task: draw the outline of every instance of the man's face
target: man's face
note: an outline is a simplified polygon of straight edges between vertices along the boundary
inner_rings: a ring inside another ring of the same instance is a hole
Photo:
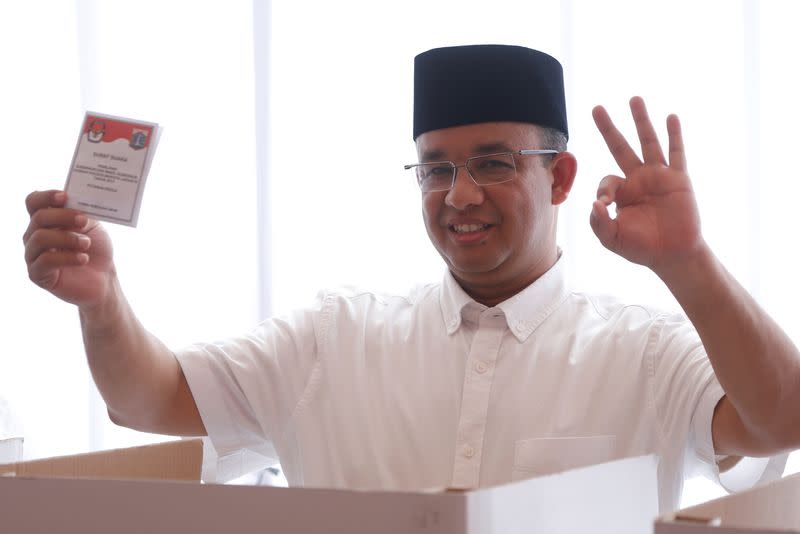
[[[514,156],[517,170],[516,178],[508,182],[482,187],[473,181],[464,167],[459,168],[453,188],[449,191],[425,193],[422,197],[423,216],[429,237],[455,277],[464,285],[488,288],[496,287],[501,290],[525,287],[551,266],[556,256],[555,234],[556,224],[556,210],[551,197],[553,177],[541,156]],[[541,149],[538,128],[534,125],[506,122],[494,122],[454,127],[427,132],[417,137],[417,149],[420,162],[450,160],[461,166],[471,156],[524,149]]]

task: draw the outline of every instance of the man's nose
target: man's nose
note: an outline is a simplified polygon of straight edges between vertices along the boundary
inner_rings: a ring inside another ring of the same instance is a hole
[[[484,188],[476,183],[472,178],[465,166],[460,166],[455,168],[455,179],[452,187],[448,192],[445,198],[445,203],[450,206],[458,210],[464,210],[471,206],[476,206],[481,204],[484,200]]]

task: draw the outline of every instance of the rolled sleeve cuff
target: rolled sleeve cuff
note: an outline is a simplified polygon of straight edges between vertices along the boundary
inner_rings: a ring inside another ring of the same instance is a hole
[[[715,381],[702,396],[693,420],[693,433],[695,440],[695,451],[698,460],[708,467],[704,471],[705,476],[717,483],[730,493],[738,492],[779,479],[783,474],[788,457],[788,452],[764,458],[743,457],[735,465],[725,472],[720,473],[717,461],[721,458],[716,455],[714,449],[712,428],[714,411],[718,403],[726,395],[719,383]]]
[[[692,420],[692,434],[694,437],[694,449],[698,460],[704,464],[710,466],[714,466],[714,470],[718,472],[718,468],[716,468],[716,456],[713,443],[712,427],[714,411],[718,403],[726,394],[718,382],[715,379],[709,386],[701,397]]]
[[[249,425],[244,422],[251,417],[241,408],[241,401],[230,393],[230,388],[220,382],[220,372],[214,369],[214,360],[203,346],[190,346],[174,353],[182,369],[208,435],[204,440],[204,454],[202,479],[206,482],[225,482],[278,463],[277,455],[271,445],[262,439],[256,439],[246,429]]]

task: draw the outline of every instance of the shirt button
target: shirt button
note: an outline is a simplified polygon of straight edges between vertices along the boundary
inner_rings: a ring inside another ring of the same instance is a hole
[[[472,446],[468,445],[465,445],[463,449],[463,455],[467,458],[472,458],[475,454],[475,450]]]
[[[486,372],[488,368],[488,366],[483,362],[477,362],[475,366],[475,371],[478,373],[482,374]]]

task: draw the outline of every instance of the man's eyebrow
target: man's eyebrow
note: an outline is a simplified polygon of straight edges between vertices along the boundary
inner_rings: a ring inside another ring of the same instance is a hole
[[[493,143],[489,143],[481,144],[475,147],[474,153],[479,154],[488,154],[502,152],[509,152],[513,149],[508,145],[502,142],[495,142]]]
[[[488,154],[513,151],[511,147],[503,142],[494,142],[479,144],[474,148],[472,153],[476,155],[484,154]],[[446,153],[443,150],[437,149],[434,149],[423,152],[420,158],[420,162],[442,161],[447,159]]]
[[[445,159],[445,153],[441,150],[436,149],[432,150],[424,151],[420,157],[420,162],[441,161]]]

